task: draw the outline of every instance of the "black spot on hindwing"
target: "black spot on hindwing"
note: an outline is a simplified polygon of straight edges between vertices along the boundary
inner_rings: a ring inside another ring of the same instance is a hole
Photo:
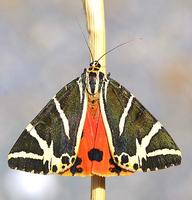
[[[62,163],[65,164],[69,165],[69,157],[65,156],[63,156],[62,159]]]
[[[55,165],[53,165],[52,170],[54,172],[58,171],[57,170],[57,166]]]
[[[123,155],[121,158],[121,163],[122,165],[129,162],[129,159],[127,155]]]
[[[133,166],[134,169],[137,170],[139,166],[138,165],[136,162]]]
[[[112,158],[110,158],[109,162],[112,166],[113,164],[113,167],[109,168],[109,171],[113,173],[117,173],[115,174],[120,175],[121,171],[122,171],[121,167],[120,167],[114,162]]]
[[[103,152],[98,149],[94,148],[92,149],[88,152],[88,156],[91,161],[96,161],[100,162],[103,158]]]
[[[77,173],[80,173],[84,170],[80,167],[77,166],[80,165],[82,161],[82,159],[78,157],[77,156],[75,163],[74,164],[70,169],[71,172],[73,176]]]

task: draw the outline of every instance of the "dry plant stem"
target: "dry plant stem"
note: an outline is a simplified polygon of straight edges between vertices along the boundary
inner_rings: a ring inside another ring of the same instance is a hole
[[[83,0],[84,8],[87,22],[87,26],[89,37],[89,43],[90,47],[93,57],[94,60],[96,60],[103,55],[106,51],[106,44],[105,27],[104,6],[104,0]],[[91,200],[105,200],[106,198],[105,185],[105,179],[104,177],[100,177],[95,175],[91,177]],[[106,76],[106,58],[105,56],[99,61],[102,67],[101,66],[101,70]],[[91,60],[92,62],[92,59],[90,55]]]
[[[89,42],[90,48],[92,52],[94,60],[96,60],[106,52],[106,41],[105,26],[104,7],[104,0],[85,0],[83,1],[84,5],[84,8],[87,21],[87,28],[89,36]],[[101,70],[105,75],[106,73],[106,58],[105,56],[99,61],[102,67]]]
[[[94,175],[91,179],[91,200],[104,200],[106,199],[105,184],[105,177],[95,176]]]

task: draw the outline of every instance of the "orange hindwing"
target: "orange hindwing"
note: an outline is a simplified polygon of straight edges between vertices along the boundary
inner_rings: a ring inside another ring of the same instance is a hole
[[[90,176],[94,175],[105,176],[130,175],[133,173],[125,171],[115,164],[112,158],[109,147],[108,141],[102,116],[100,109],[98,100],[94,101],[88,101],[88,107],[83,131],[81,140],[77,157],[75,164],[68,170],[61,175],[65,175],[64,176],[68,175],[69,176],[73,175],[78,176]]]

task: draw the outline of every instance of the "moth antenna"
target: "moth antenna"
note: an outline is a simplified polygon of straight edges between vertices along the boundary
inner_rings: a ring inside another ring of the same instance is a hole
[[[80,29],[82,35],[85,41],[86,45],[87,46],[91,56],[92,62],[94,61],[94,58],[90,47],[87,40],[85,35],[79,22],[78,23],[78,19],[77,22]]]
[[[118,48],[132,42],[138,39],[141,40],[144,38],[135,38],[133,39],[132,39],[126,42],[120,44],[114,47],[105,53],[100,57],[99,58],[97,61],[101,60],[101,58],[102,58],[109,53]]]

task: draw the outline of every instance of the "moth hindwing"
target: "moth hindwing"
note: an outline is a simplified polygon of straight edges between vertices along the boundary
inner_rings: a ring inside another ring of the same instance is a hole
[[[100,96],[100,102],[101,110],[106,130],[111,153],[115,163],[123,169],[128,170],[133,172],[141,170],[144,171],[161,169],[169,167],[173,165],[179,165],[181,161],[181,153],[178,147],[165,129],[141,104],[133,95],[117,82],[109,78],[104,84]]]
[[[8,163],[11,168],[22,170],[29,172],[48,174],[55,172],[56,173],[61,173],[69,168],[73,165],[75,161],[82,132],[86,114],[87,104],[87,97],[85,94],[85,78],[83,74],[80,78],[75,79],[59,91],[49,102],[43,109],[26,128],[23,132],[11,150],[8,156]]]

